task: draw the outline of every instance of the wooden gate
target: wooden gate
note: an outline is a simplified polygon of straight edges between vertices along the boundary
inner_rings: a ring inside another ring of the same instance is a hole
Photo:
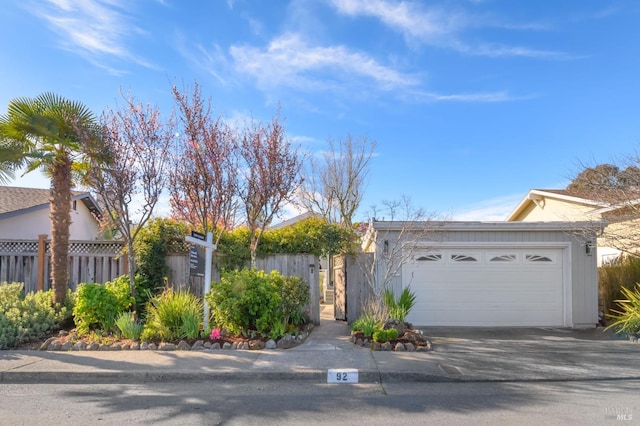
[[[367,271],[371,270],[371,262],[373,262],[373,253],[361,253],[356,256],[335,256],[333,259],[334,264],[333,271],[333,277],[335,285],[334,314],[336,320],[345,320],[351,323],[357,319],[362,313],[365,306],[374,295],[371,281],[368,277]]]
[[[347,320],[347,294],[346,289],[347,285],[346,268],[346,256],[333,256],[333,267],[334,297],[334,318],[337,320]]]

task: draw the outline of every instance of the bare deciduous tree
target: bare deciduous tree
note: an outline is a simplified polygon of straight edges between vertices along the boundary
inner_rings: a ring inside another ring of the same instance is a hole
[[[436,213],[430,213],[421,208],[414,206],[410,197],[403,195],[399,200],[383,201],[381,207],[371,206],[371,221],[363,240],[371,244],[363,250],[369,254],[370,259],[360,262],[360,266],[369,284],[374,292],[375,298],[381,301],[385,290],[395,284],[394,279],[399,276],[403,266],[412,259],[420,242],[424,242],[428,237],[433,241],[435,231],[445,223],[444,221],[436,221]],[[385,221],[376,221],[380,217],[384,217]]]
[[[202,100],[200,85],[195,82],[191,98],[175,86],[171,90],[178,108],[180,121],[183,126],[181,144],[176,150],[169,177],[170,198],[171,210],[173,218],[186,221],[193,226],[207,232],[211,230],[214,234],[214,243],[218,243],[223,231],[233,225],[238,181],[237,141],[233,133],[219,116],[215,121],[211,116],[211,100]]]
[[[369,140],[365,137],[353,137],[349,134],[345,139],[341,139],[336,142],[331,139],[328,140],[328,149],[322,153],[322,159],[310,157],[309,171],[305,177],[302,194],[302,204],[307,208],[320,214],[330,222],[339,223],[350,228],[353,222],[353,218],[362,201],[369,167],[376,145],[375,141]]]
[[[608,223],[603,232],[599,244],[617,249],[625,253],[638,256],[640,246],[640,176],[640,158],[631,154],[623,159],[619,165],[609,164],[602,164],[591,167],[582,165],[583,169],[566,188],[571,194],[597,202],[601,206],[592,211],[590,216],[595,220],[604,220]]]
[[[257,247],[264,230],[278,213],[286,202],[292,201],[292,197],[300,182],[300,171],[302,163],[302,158],[292,146],[286,136],[278,111],[276,115],[266,127],[261,123],[252,121],[242,136],[240,144],[240,155],[244,164],[242,168],[243,178],[240,187],[239,195],[245,210],[247,224],[251,235],[250,249],[252,267],[256,266],[256,253]]]
[[[102,115],[102,124],[104,143],[110,159],[107,166],[94,165],[90,170],[89,183],[95,190],[106,214],[125,241],[128,249],[128,263],[131,294],[135,299],[135,261],[133,244],[139,231],[150,218],[166,185],[169,153],[174,132],[173,116],[164,121],[159,110],[153,106],[136,103],[134,99],[125,97],[126,104],[116,111],[109,109]]]

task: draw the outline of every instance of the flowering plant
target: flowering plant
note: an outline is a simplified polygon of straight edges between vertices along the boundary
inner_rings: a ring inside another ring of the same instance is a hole
[[[220,328],[213,328],[211,332],[209,338],[210,336],[210,340],[216,340],[220,338],[221,336],[221,332]]]

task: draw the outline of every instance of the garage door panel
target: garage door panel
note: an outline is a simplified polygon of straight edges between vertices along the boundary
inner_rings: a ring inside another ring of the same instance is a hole
[[[407,319],[416,325],[505,326],[563,326],[563,311],[564,307],[562,249],[536,250],[504,250],[472,251],[477,261],[452,261],[451,253],[468,254],[460,250],[439,251],[441,261],[417,261],[403,267],[404,285],[410,284],[417,297],[416,304]],[[501,255],[498,261],[492,260]]]
[[[458,290],[454,290],[450,291],[441,291],[435,290],[428,295],[419,294],[418,299],[429,298],[429,303],[425,306],[434,307],[443,303],[455,303],[464,304],[466,300],[471,300],[470,304],[477,304],[481,303],[485,306],[490,303],[501,306],[508,304],[522,303],[527,305],[540,304],[547,304],[551,306],[562,306],[562,300],[561,295],[551,294],[549,292],[537,291],[517,291],[510,289],[506,291],[497,291],[485,292],[481,290],[476,291]],[[551,298],[556,298],[557,302],[550,301]]]
[[[556,327],[562,320],[561,316],[554,310],[549,310],[537,312],[533,312],[528,310],[514,309],[503,309],[499,317],[486,310],[469,308],[463,312],[441,309],[422,313],[418,311],[410,313],[412,314],[406,319],[414,325],[419,325],[417,318],[422,318],[427,320],[429,324],[421,324],[432,326],[549,326]]]

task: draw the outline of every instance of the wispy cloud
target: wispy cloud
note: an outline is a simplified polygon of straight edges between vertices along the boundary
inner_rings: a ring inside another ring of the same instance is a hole
[[[65,49],[78,54],[94,65],[104,69],[113,74],[120,74],[125,73],[121,62],[130,62],[149,68],[155,68],[152,64],[130,50],[127,44],[128,39],[134,35],[145,34],[143,30],[133,24],[125,7],[130,3],[117,0],[48,0],[48,3],[34,5],[30,10],[50,24],[51,28],[61,36],[61,46]]]
[[[452,219],[460,221],[505,221],[508,216],[516,207],[526,194],[512,194],[514,195],[505,196],[491,199],[476,203],[469,206],[461,211],[453,213]]]
[[[254,77],[261,88],[286,87],[315,91],[326,90],[343,90],[347,82],[352,85],[359,80],[365,80],[368,85],[372,83],[380,90],[387,91],[414,86],[420,83],[415,76],[403,73],[380,63],[365,53],[354,51],[342,45],[332,46],[315,46],[304,40],[299,34],[288,33],[274,39],[266,48],[247,46],[231,46],[230,51],[237,70]]]
[[[504,102],[518,100],[518,98],[512,96],[506,92],[501,91],[499,92],[473,93],[443,94],[423,92],[416,95],[418,99],[435,102],[452,102],[475,103],[481,103]]]
[[[183,33],[178,32],[175,37],[175,45],[176,49],[180,54],[184,58],[195,67],[208,73],[216,79],[221,85],[226,86],[230,85],[229,73],[227,72],[229,64],[224,52],[220,46],[214,43],[209,48],[200,44],[192,44]]]
[[[479,27],[498,27],[503,29],[524,30],[547,30],[548,26],[538,23],[506,23],[491,17],[484,18],[478,15],[473,16],[461,9],[448,9],[438,6],[427,6],[422,3],[407,1],[383,0],[327,0],[340,13],[348,16],[357,17],[362,16],[376,18],[386,26],[402,34],[408,42],[413,43],[417,42],[457,51],[463,54],[470,55],[494,57],[525,57],[551,59],[572,59],[571,55],[560,52],[516,46],[498,43],[472,42],[465,41],[463,33]]]
[[[420,5],[404,1],[370,0],[330,0],[331,4],[341,13],[350,16],[368,16],[377,18],[389,27],[402,33],[406,36],[428,42],[439,38],[443,35],[453,33],[460,28],[465,26],[465,17],[461,14],[452,13],[436,8],[426,9]]]

